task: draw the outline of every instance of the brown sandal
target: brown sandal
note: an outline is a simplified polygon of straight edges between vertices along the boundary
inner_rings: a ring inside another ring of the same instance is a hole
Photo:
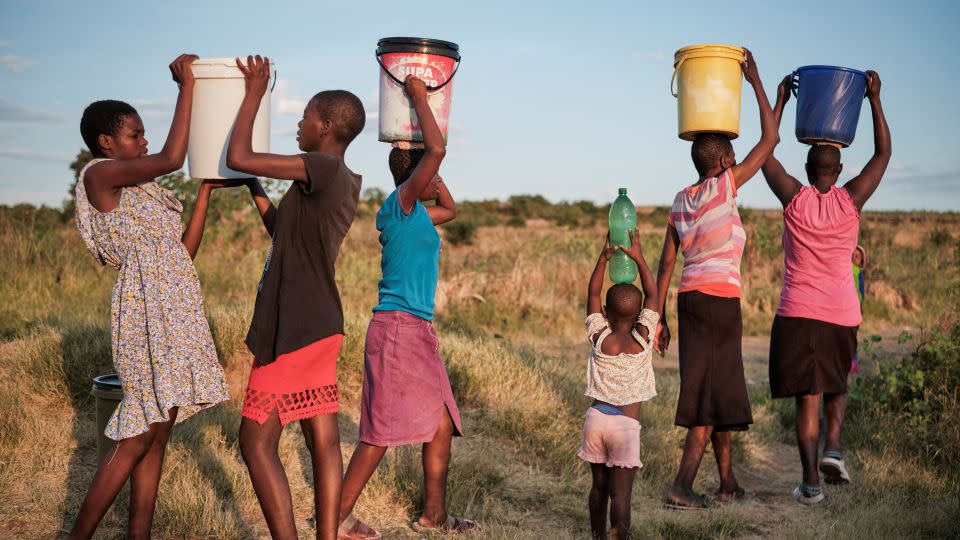
[[[337,536],[338,540],[380,540],[383,535],[365,523],[357,519],[351,514],[339,525]]]
[[[722,491],[718,488],[714,493],[716,502],[724,503],[738,501],[744,499],[746,494],[744,489],[738,486],[736,489],[731,492],[726,492]]]
[[[478,525],[475,521],[454,516],[448,514],[444,522],[438,526],[429,526],[421,524],[418,518],[410,523],[411,528],[417,533],[440,532],[446,534],[461,534],[471,532],[477,529]]]
[[[702,510],[709,507],[709,503],[707,497],[699,494],[695,494],[690,498],[673,497],[669,494],[664,502],[664,506],[669,509],[680,510]]]

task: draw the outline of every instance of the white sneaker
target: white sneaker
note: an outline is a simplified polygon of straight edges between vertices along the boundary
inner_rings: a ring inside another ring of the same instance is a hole
[[[799,485],[793,491],[793,495],[796,500],[800,503],[809,506],[817,504],[823,501],[826,498],[822,492],[814,496],[808,496],[804,494]]]
[[[824,475],[824,482],[831,484],[846,484],[850,482],[850,478],[848,472],[845,467],[843,460],[830,457],[823,457],[819,463],[819,469]]]

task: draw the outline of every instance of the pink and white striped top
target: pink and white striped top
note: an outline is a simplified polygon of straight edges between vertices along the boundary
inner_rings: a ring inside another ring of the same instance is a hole
[[[697,291],[716,296],[739,298],[741,283],[740,266],[745,244],[746,236],[737,208],[735,199],[737,190],[732,173],[729,168],[719,176],[706,179],[698,184],[684,188],[676,196],[667,222],[677,230],[684,263],[678,292]]]

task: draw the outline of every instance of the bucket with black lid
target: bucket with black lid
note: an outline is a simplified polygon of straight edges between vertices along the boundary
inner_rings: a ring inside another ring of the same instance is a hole
[[[410,37],[390,37],[379,40],[376,55],[380,68],[379,105],[379,140],[385,142],[422,142],[423,138],[417,117],[403,87],[404,80],[411,75],[423,80],[427,87],[427,100],[446,141],[448,131],[448,124],[452,94],[452,81],[459,66],[460,59],[459,46],[455,43],[434,39]]]
[[[124,397],[119,377],[115,374],[106,374],[98,376],[93,379],[93,387],[91,392],[95,399],[98,438],[97,439],[98,458],[102,459],[116,443],[104,434],[107,425],[115,410]]]

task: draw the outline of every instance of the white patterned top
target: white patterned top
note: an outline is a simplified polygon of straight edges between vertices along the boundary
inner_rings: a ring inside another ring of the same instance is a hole
[[[617,355],[609,355],[602,352],[601,347],[604,340],[611,333],[608,322],[601,313],[593,313],[586,318],[585,323],[591,346],[591,351],[587,366],[587,383],[586,396],[617,406],[651,400],[656,394],[655,380],[652,364],[653,341],[660,315],[652,310],[643,308],[637,322],[647,329],[648,338],[644,340],[634,328],[632,332],[633,337],[641,346],[642,352],[634,354],[624,353]],[[593,337],[600,333],[594,344]]]

